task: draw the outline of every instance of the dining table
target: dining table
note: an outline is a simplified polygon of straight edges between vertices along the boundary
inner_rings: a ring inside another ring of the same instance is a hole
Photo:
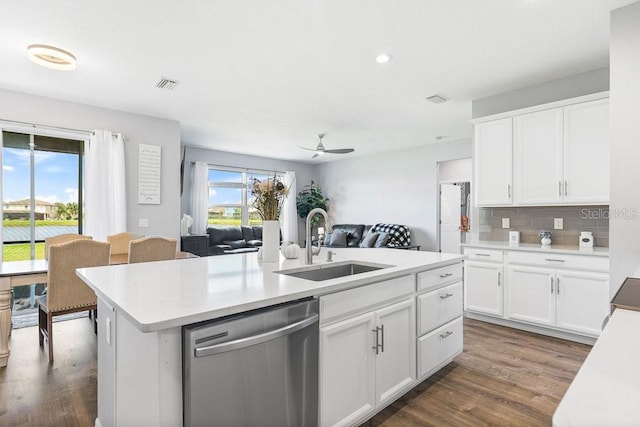
[[[38,283],[47,283],[48,265],[48,261],[43,259],[34,260],[14,261],[0,262],[0,368],[7,366],[10,353],[9,346],[9,335],[11,327],[11,318],[12,314],[11,299],[11,291],[13,287]],[[126,264],[128,261],[128,254],[114,254],[110,256],[110,265],[115,265]],[[197,257],[197,256],[187,252],[178,251],[176,254],[176,259],[183,259]]]

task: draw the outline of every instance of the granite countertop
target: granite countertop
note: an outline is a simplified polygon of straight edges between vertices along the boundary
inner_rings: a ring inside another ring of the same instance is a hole
[[[607,257],[609,256],[609,247],[597,247],[586,249],[579,248],[578,245],[554,245],[544,246],[540,244],[526,243],[510,244],[509,242],[497,241],[475,241],[477,242],[465,243],[460,246],[465,247],[505,250],[537,252],[560,253],[580,255],[602,256]]]
[[[273,271],[304,267],[304,254],[302,250],[298,259],[285,259],[281,255],[279,263],[263,263],[257,257],[257,252],[177,260],[78,269],[77,274],[103,299],[118,310],[142,332],[152,332],[264,307],[306,297],[319,296],[458,262],[464,259],[462,255],[390,249],[342,248],[332,248],[334,263],[350,260],[392,265],[391,267],[350,276],[317,282],[279,274]],[[314,260],[314,265],[326,264],[326,247]]]

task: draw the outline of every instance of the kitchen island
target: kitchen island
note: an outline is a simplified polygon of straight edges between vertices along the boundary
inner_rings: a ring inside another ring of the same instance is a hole
[[[400,278],[412,288],[401,296],[415,302],[417,292],[434,290],[441,285],[448,285],[461,278],[460,255],[386,249],[359,249],[334,249],[334,264],[347,260],[389,265],[388,268],[322,281],[313,281],[280,274],[275,271],[304,267],[302,258],[291,260],[281,258],[279,263],[262,263],[254,253],[94,268],[78,269],[78,275],[97,293],[99,310],[98,341],[98,413],[97,426],[147,425],[170,426],[182,425],[182,326],[309,297],[324,297],[374,284],[383,289],[386,282],[393,284]],[[396,398],[444,363],[449,363],[448,356],[416,375],[416,366],[412,367],[413,376],[388,398]],[[324,261],[326,248],[318,261],[314,259],[315,264],[332,264]],[[432,272],[452,267],[456,269],[434,276]],[[323,323],[323,311],[321,298],[321,327]],[[327,319],[327,325],[339,318]],[[415,362],[415,338],[412,358]]]

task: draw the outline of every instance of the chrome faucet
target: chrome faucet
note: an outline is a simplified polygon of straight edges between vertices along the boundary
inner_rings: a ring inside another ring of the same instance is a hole
[[[306,220],[306,231],[305,254],[305,264],[312,264],[313,258],[311,230],[311,220],[315,214],[320,214],[324,217],[326,230],[327,233],[331,233],[332,229],[331,225],[329,221],[327,212],[321,208],[314,208],[308,213]],[[321,246],[322,244],[320,239],[318,242],[318,253],[320,253]]]

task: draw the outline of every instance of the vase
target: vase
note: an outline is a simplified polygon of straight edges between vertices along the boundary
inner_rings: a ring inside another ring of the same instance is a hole
[[[279,261],[280,227],[280,223],[276,220],[263,220],[262,251],[262,261],[265,263],[274,263]]]
[[[547,237],[543,237],[541,240],[541,244],[546,246],[551,244],[551,238]]]

